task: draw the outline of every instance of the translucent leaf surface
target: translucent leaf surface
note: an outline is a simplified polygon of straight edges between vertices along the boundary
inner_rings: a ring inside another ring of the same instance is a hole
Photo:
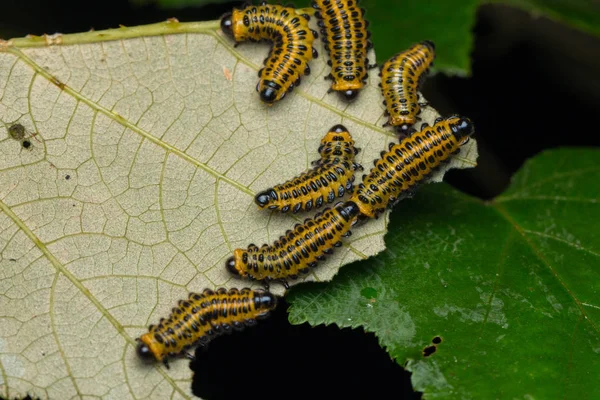
[[[134,340],[190,292],[221,286],[247,287],[249,282],[232,279],[223,267],[233,248],[272,241],[308,215],[279,215],[259,211],[253,201],[254,193],[306,170],[317,156],[318,143],[331,125],[346,124],[362,151],[357,158],[368,168],[394,135],[380,127],[384,121],[376,73],[357,101],[349,105],[327,91],[330,83],[322,79],[328,71],[319,41],[318,49],[322,56],[311,64],[313,74],[285,99],[270,108],[261,103],[255,90],[258,69],[268,51],[268,44],[243,44],[236,48],[218,29],[218,22],[180,24],[173,20],[162,24],[61,36],[31,37],[0,42],[0,265],[0,394],[9,397],[31,394],[43,398],[61,399],[91,396],[118,398],[190,398],[190,374],[187,361],[173,361],[171,370],[144,365],[135,357]],[[313,271],[308,280],[329,280],[343,264],[368,257],[384,249],[385,217],[356,228],[344,247]],[[474,141],[450,166],[473,166],[477,155]],[[30,148],[7,133],[16,122],[25,126]],[[429,107],[421,116],[430,123],[436,115]],[[274,283],[272,290],[282,295],[282,287]]]
[[[334,324],[344,327],[362,327],[375,333],[390,355],[412,372],[412,385],[428,398],[469,399],[540,399],[563,398],[595,399],[600,397],[600,233],[597,223],[600,219],[599,150],[564,149],[546,152],[527,162],[504,195],[487,204],[443,185],[430,186],[418,193],[414,200],[401,202],[393,212],[386,241],[388,249],[373,259],[357,263],[347,268],[330,283],[303,286],[290,292],[290,319],[293,323]]]

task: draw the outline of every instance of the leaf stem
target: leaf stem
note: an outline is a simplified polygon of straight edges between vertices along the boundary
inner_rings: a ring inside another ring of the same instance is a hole
[[[218,20],[209,21],[180,23],[177,19],[173,18],[163,22],[132,27],[121,26],[119,28],[70,34],[64,34],[58,33],[50,35],[46,34],[41,36],[29,35],[23,38],[15,38],[7,40],[0,40],[0,51],[6,51],[9,47],[28,48],[45,47],[59,45],[68,45],[103,42],[150,36],[155,36],[186,33],[207,33],[215,31],[219,28],[220,24]]]

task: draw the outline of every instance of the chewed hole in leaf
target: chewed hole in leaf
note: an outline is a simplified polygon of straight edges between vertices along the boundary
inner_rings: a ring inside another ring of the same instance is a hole
[[[428,357],[435,353],[437,351],[437,347],[434,345],[430,346],[428,346],[423,349],[423,355],[424,357]]]

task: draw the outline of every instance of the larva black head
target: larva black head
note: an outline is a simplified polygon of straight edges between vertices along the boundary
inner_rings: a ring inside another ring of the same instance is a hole
[[[457,140],[467,137],[471,136],[474,132],[474,126],[472,122],[466,117],[461,118],[455,123],[451,125],[451,129],[453,134]]]
[[[422,44],[429,47],[433,50],[435,50],[435,46],[434,42],[433,42],[429,40],[426,40],[422,42]]]
[[[268,80],[260,81],[257,85],[257,90],[262,101],[267,104],[272,105],[276,101],[281,99],[285,96],[286,92],[285,91],[281,92],[283,87],[278,83],[274,81]]]
[[[234,275],[238,276],[240,275],[238,270],[236,268],[236,264],[235,259],[234,257],[230,257],[226,262],[226,267],[229,272]]]
[[[348,101],[354,100],[357,96],[359,92],[358,90],[349,89],[347,90],[338,92],[345,97],[344,98]]]
[[[269,195],[265,192],[260,192],[262,193],[258,193],[255,197],[255,201],[258,206],[262,208],[263,208],[269,203],[270,199]]]
[[[347,201],[341,205],[342,208],[341,213],[342,215],[347,221],[351,219],[359,214],[360,210],[358,206],[355,202],[351,201]]]
[[[411,133],[412,125],[408,124],[403,124],[396,127],[396,129],[397,133],[401,134],[405,134],[407,135]]]
[[[259,95],[260,95],[261,100],[266,103],[271,104],[275,102],[277,98],[277,93],[274,89],[270,88],[267,87],[262,90]]]
[[[232,14],[233,13],[229,12],[222,16],[220,24],[221,30],[225,33],[230,36],[233,36],[232,25],[233,25],[232,18]]]
[[[272,293],[265,291],[255,291],[255,304],[257,309],[272,310],[277,306],[277,299]]]
[[[155,359],[153,354],[150,349],[146,344],[141,341],[139,341],[136,348],[136,351],[139,357],[146,362],[153,362]]]
[[[278,198],[277,194],[273,189],[269,189],[262,192],[259,192],[255,197],[255,201],[258,206],[262,208],[263,208],[270,204],[272,200],[273,201],[276,201]]]
[[[340,124],[338,124],[334,126],[329,130],[332,132],[340,133],[342,132],[346,132],[348,131],[346,127]]]

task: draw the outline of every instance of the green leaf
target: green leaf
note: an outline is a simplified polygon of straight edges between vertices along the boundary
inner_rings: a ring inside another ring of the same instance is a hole
[[[415,0],[395,1],[366,0],[360,3],[367,10],[365,17],[371,24],[369,28],[372,32],[372,39],[377,52],[377,60],[380,64],[393,55],[422,40],[432,40],[436,45],[436,52],[435,69],[450,74],[466,75],[470,73],[470,55],[473,44],[473,39],[471,31],[475,22],[476,11],[479,4],[477,0],[449,1],[445,0],[423,1]]]
[[[450,1],[444,0],[434,0],[426,2],[415,0],[405,0],[400,2],[393,0],[362,0],[359,5],[367,10],[365,17],[370,23],[369,29],[372,34],[372,40],[376,49],[378,63],[381,64],[393,55],[406,49],[418,42],[425,40],[432,40],[436,45],[436,58],[434,70],[463,76],[470,74],[470,55],[473,45],[473,39],[471,31],[474,25],[479,0]],[[200,6],[210,3],[220,2],[215,0],[158,0],[159,5],[166,8],[196,5]],[[311,2],[307,0],[294,0],[290,2],[299,8],[310,7]]]
[[[432,40],[436,45],[436,51],[435,70],[450,74],[466,75],[470,73],[470,55],[473,44],[473,38],[471,32],[475,22],[476,11],[480,0],[467,0],[459,1],[437,0],[428,1],[412,0],[397,1],[393,0],[362,0],[359,5],[366,10],[365,18],[370,22],[369,30],[372,34],[372,38],[377,54],[377,61],[380,65],[393,55],[406,49],[415,43],[425,40]],[[293,3],[300,7],[306,7],[311,2],[298,0]]]
[[[544,152],[525,164],[506,193],[491,202],[484,202],[465,195],[445,185],[430,186],[419,191],[415,199],[401,202],[392,213],[386,251],[374,258],[348,267],[330,283],[306,285],[293,290],[287,298],[291,305],[289,318],[292,323],[335,324],[341,327],[361,327],[376,334],[390,355],[411,372],[414,389],[425,392],[425,398],[533,398],[540,399],[561,398],[600,399],[600,229],[599,150],[563,149]],[[433,348],[435,336],[443,340]]]
[[[28,395],[54,399],[77,397],[146,398],[191,398],[188,362],[174,359],[170,369],[142,364],[135,353],[135,338],[146,332],[148,325],[168,315],[178,300],[204,288],[250,286],[250,282],[233,279],[223,266],[235,247],[246,247],[251,243],[271,243],[298,222],[311,215],[282,215],[259,210],[252,199],[255,193],[300,173],[316,158],[319,141],[334,124],[344,123],[361,149],[357,160],[367,166],[396,136],[381,126],[385,120],[376,73],[355,102],[349,104],[328,91],[326,55],[311,62],[312,75],[303,78],[302,85],[271,108],[260,102],[256,92],[257,72],[269,50],[269,44],[244,43],[237,47],[219,29],[219,22],[185,23],[171,22],[70,35],[33,36],[0,42],[0,395],[9,398]],[[354,229],[354,235],[332,256],[315,268],[307,280],[327,281],[345,264],[383,251],[387,216]],[[474,141],[449,167],[472,167],[477,156]],[[430,125],[438,114],[427,107],[421,115]],[[26,128],[25,137],[10,127],[17,123]],[[284,291],[281,285],[273,284],[270,290],[281,295]],[[442,179],[443,170],[433,180]]]
[[[526,10],[535,15],[543,15],[554,20],[567,24],[592,34],[600,35],[600,2],[593,0],[488,0],[488,2],[495,3],[502,3]]]

